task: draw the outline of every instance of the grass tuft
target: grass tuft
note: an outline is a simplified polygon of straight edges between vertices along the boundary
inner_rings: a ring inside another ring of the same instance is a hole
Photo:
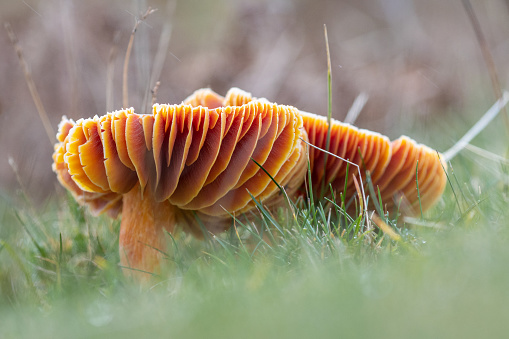
[[[333,195],[320,201],[309,196],[294,203],[294,216],[287,206],[271,211],[256,200],[256,212],[237,217],[231,230],[202,242],[180,231],[169,235],[163,274],[153,277],[151,286],[139,287],[124,277],[119,266],[118,243],[119,222],[105,217],[93,218],[71,199],[63,199],[48,205],[31,218],[27,217],[26,201],[10,202],[15,211],[0,213],[3,223],[11,223],[14,231],[0,236],[0,331],[1,337],[70,337],[73,331],[83,331],[92,336],[109,336],[166,335],[190,337],[243,335],[248,338],[278,333],[282,336],[305,337],[312,334],[304,324],[311,323],[320,328],[313,333],[327,336],[339,333],[360,336],[381,336],[403,335],[407,336],[428,337],[437,333],[478,334],[473,322],[464,322],[472,317],[489,325],[488,332],[494,335],[505,328],[498,310],[509,301],[504,294],[509,277],[505,268],[509,253],[506,244],[509,234],[505,221],[509,216],[506,206],[507,200],[500,185],[490,185],[479,191],[463,189],[468,208],[460,212],[451,187],[434,211],[424,213],[422,219],[408,221],[392,219],[384,212],[378,196],[379,211],[370,217],[377,228],[365,231],[366,218],[346,213],[344,198]],[[453,172],[459,182],[471,180],[470,168],[462,167]],[[369,193],[368,200],[374,202],[375,191],[368,176],[366,181]],[[392,312],[399,317],[379,318],[379,312]],[[29,229],[43,229],[33,233],[34,242],[21,223]],[[361,326],[360,318],[370,317],[370,326]],[[429,327],[419,320],[423,317],[437,325]],[[482,301],[484,306],[482,312],[473,306]],[[59,328],[56,334],[50,328]]]

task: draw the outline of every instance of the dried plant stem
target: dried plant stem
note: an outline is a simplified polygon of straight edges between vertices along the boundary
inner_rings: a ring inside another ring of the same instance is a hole
[[[498,162],[507,165],[509,165],[509,158],[507,158],[491,152],[482,148],[469,144],[468,144],[464,147],[468,150],[476,154],[492,161]]]
[[[509,101],[509,92],[504,92],[501,98],[488,110],[468,132],[455,144],[448,150],[443,153],[443,157],[446,162],[448,162],[460,152],[464,148],[470,143],[470,141],[482,131],[498,114],[507,104]]]
[[[352,104],[344,120],[344,122],[350,124],[354,124],[357,118],[367,102],[369,95],[365,92],[361,92],[356,98]]]
[[[462,0],[463,5],[468,15],[473,27],[485,61],[487,65],[491,80],[492,84],[497,100],[502,99],[502,92],[495,65],[494,61],[486,40],[482,31],[481,27],[474,10],[471,4],[470,0]],[[504,119],[509,136],[509,115],[503,107],[504,115]]]
[[[324,25],[324,34],[326,46],[327,62],[327,75],[328,103],[327,120],[328,126],[326,144],[326,151],[329,151],[330,146],[331,130],[332,108],[332,92],[331,88],[332,76],[331,65],[329,44],[328,40],[327,29],[326,25]],[[325,175],[322,180],[321,185],[320,196],[324,195],[326,187]],[[323,164],[324,170],[325,172],[328,158],[328,154],[325,153]]]
[[[37,90],[30,71],[27,63],[23,55],[23,51],[15,34],[9,22],[5,22],[4,26],[8,34],[10,40],[13,45],[18,57],[19,62],[22,69],[24,73],[25,80],[27,84],[34,103],[36,107],[38,113],[50,142],[52,145],[56,143],[56,137],[41,99]]]
[[[167,2],[166,10],[164,15],[166,19],[162,32],[160,36],[158,47],[154,59],[152,66],[152,70],[149,81],[149,86],[154,86],[153,89],[157,91],[158,86],[160,85],[156,83],[160,81],[160,78],[165,61],[168,54],[168,50],[171,37],[172,29],[172,20],[175,11],[177,0]],[[148,92],[147,92],[144,99],[142,107],[148,111],[150,111],[150,107],[147,107],[148,99]],[[152,91],[152,101],[155,98],[154,91]],[[152,102],[152,106],[153,104],[156,102]]]
[[[301,140],[309,146],[314,148],[329,155],[339,159],[351,165],[356,167],[359,177],[360,182],[363,182],[361,171],[359,165],[353,162],[339,156],[312,144],[305,140],[301,138],[299,139]],[[367,216],[368,215],[367,210],[367,201],[364,188],[364,185],[358,185],[360,186],[358,190],[359,192],[360,190],[361,195],[360,200],[362,197],[363,203],[363,211],[365,216]],[[366,218],[368,225],[368,229],[370,229],[369,222],[369,218]],[[356,180],[355,176],[354,175],[354,180]],[[356,189],[357,191],[357,186]]]
[[[384,233],[385,234],[389,236],[391,240],[398,241],[398,242],[402,240],[401,236],[394,231],[394,230],[377,215],[373,213],[372,219],[374,222]]]
[[[129,61],[134,41],[134,37],[138,27],[140,23],[144,20],[151,14],[157,10],[150,7],[148,7],[147,11],[140,17],[136,17],[135,25],[131,33],[125,56],[123,70],[123,107],[128,109],[128,69]]]
[[[124,108],[128,108],[128,66],[133,43],[134,39],[135,28],[131,34],[130,39],[128,44],[124,61],[123,72],[123,106]],[[136,28],[137,27],[138,24],[136,24]]]
[[[114,104],[113,89],[114,85],[115,61],[118,51],[118,41],[120,36],[120,32],[116,32],[113,40],[113,44],[110,50],[107,67],[106,91],[106,111],[109,112],[113,111]]]
[[[359,197],[363,194],[360,189],[360,186],[357,179],[355,175],[352,176],[355,188]],[[360,215],[362,216],[364,209],[363,203],[363,199],[359,199],[360,211]]]

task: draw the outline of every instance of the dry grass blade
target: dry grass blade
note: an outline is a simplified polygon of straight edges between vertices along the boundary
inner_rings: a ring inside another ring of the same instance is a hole
[[[462,0],[462,2],[468,15],[473,27],[485,61],[487,65],[489,71],[490,77],[495,94],[498,100],[502,98],[502,92],[495,65],[494,61],[486,40],[482,31],[479,21],[471,4],[470,0]],[[509,136],[509,116],[504,107],[503,109],[505,113],[504,119]]]
[[[10,40],[13,45],[18,57],[18,59],[24,73],[24,76],[34,103],[45,130],[50,142],[52,145],[56,143],[55,133],[52,127],[47,114],[46,110],[45,110],[41,99],[37,90],[27,63],[24,57],[22,49],[16,36],[10,24],[11,23],[6,22],[4,26],[8,34]]]
[[[113,40],[113,44],[110,50],[107,67],[107,71],[106,94],[106,111],[109,112],[113,111],[114,107],[113,92],[114,82],[115,60],[117,56],[118,50],[118,41],[120,36],[120,32],[116,32]]]
[[[458,151],[459,152],[469,144],[471,140],[479,134],[498,114],[502,109],[502,108],[506,106],[509,101],[509,92],[505,91],[500,99],[488,110],[468,132],[454,145],[448,150],[443,153],[443,157],[446,162],[448,162],[457,155]]]
[[[324,24],[324,36],[326,45],[327,65],[327,86],[328,102],[327,119],[328,127],[327,132],[326,147],[326,151],[329,151],[331,135],[331,129],[332,123],[331,125],[332,113],[332,90],[331,86],[332,84],[332,72],[331,65],[330,52],[328,39],[327,28]],[[326,189],[325,177],[323,177],[321,184],[320,194],[322,197]],[[327,161],[327,152],[324,157],[323,166],[325,172]]]
[[[410,224],[414,226],[423,227],[433,229],[441,230],[445,230],[450,228],[448,225],[437,222],[428,221],[418,218],[411,217],[407,216],[404,216],[403,219],[405,223]]]
[[[509,165],[509,159],[505,158],[504,157],[479,147],[470,144],[466,144],[465,148],[473,153],[474,153],[485,158],[493,161],[502,163],[508,165]]]
[[[301,138],[299,139],[303,141],[303,142],[312,147],[318,150],[326,153],[329,155],[339,159],[351,165],[356,167],[359,177],[360,181],[363,182],[362,176],[359,165],[355,163],[341,157],[337,155],[314,145],[313,145]],[[367,217],[367,201],[364,189],[364,185],[358,185],[360,186],[358,191],[360,191],[362,197],[362,201],[364,213]],[[354,175],[354,180],[357,180],[356,179]]]
[[[371,218],[376,225],[387,235],[393,240],[396,241],[400,241],[402,237],[398,234],[386,223],[376,214],[373,214],[372,218]]]
[[[344,120],[344,122],[350,124],[354,124],[354,123],[367,102],[369,95],[365,92],[361,92],[356,98],[352,104]]]
[[[148,7],[147,11],[140,17],[135,17],[136,21],[133,29],[131,33],[125,56],[123,70],[123,107],[128,109],[128,69],[129,61],[134,41],[134,37],[138,27],[139,27],[140,23],[144,21],[148,16],[158,10]]]
[[[173,26],[172,21],[176,6],[176,1],[168,1],[164,15],[166,19],[161,33],[157,50],[152,66],[152,70],[149,81],[149,86],[154,86],[152,92],[152,106],[155,102],[154,100],[157,94],[157,89],[160,83],[160,78],[165,61],[168,54],[168,50]],[[143,103],[142,107],[148,111],[150,111],[150,107],[147,107],[148,97],[148,93],[146,93]]]
[[[362,193],[360,189],[358,181],[355,175],[353,176],[353,180],[355,187],[355,188],[359,197],[362,196]],[[359,199],[360,207],[360,214],[361,216],[364,209],[363,203],[363,199]]]

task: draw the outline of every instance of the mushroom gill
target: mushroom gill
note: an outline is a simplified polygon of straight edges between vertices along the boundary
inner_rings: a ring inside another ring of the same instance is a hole
[[[417,216],[420,212],[420,207],[424,211],[428,209],[438,201],[444,191],[447,180],[445,171],[446,167],[438,152],[405,136],[399,138],[391,142],[387,137],[375,132],[357,128],[348,124],[332,119],[331,124],[329,151],[342,159],[332,156],[313,148],[309,152],[309,156],[313,185],[317,194],[322,194],[322,181],[327,190],[331,187],[337,194],[344,193],[347,199],[351,198],[356,192],[353,180],[354,175],[358,179],[357,170],[353,166],[349,166],[347,178],[347,164],[343,159],[351,161],[359,166],[365,183],[366,179],[365,173],[369,172],[375,194],[380,194],[384,210],[392,213],[397,210],[401,213],[408,216]],[[310,143],[324,150],[327,146],[327,137],[329,126],[326,118],[309,113],[301,112],[303,119],[304,128],[307,132]]]
[[[255,204],[250,195],[268,205],[278,203],[278,188],[271,179],[252,159],[262,166],[277,182],[288,187],[288,193],[296,192],[303,180],[306,167],[305,146],[306,134],[302,127],[302,118],[295,108],[252,99],[249,94],[233,88],[224,98],[204,90],[197,92],[180,105],[154,105],[152,115],[135,114],[131,108],[73,122],[64,118],[60,124],[55,147],[53,168],[59,180],[81,204],[87,204],[94,215],[105,212],[114,217],[122,213],[119,247],[122,266],[150,272],[156,271],[165,245],[164,231],[173,232],[177,225],[197,235],[201,234],[197,217],[209,232],[219,232],[229,227],[231,222],[230,214],[239,214],[254,208]]]
[[[405,136],[399,138],[391,142],[388,137],[376,132],[358,128],[331,118],[329,151],[338,157],[333,156],[313,147],[309,147],[309,162],[313,187],[316,196],[329,192],[330,186],[336,194],[343,193],[348,199],[355,195],[354,176],[359,180],[356,168],[348,165],[344,158],[359,166],[362,175],[369,172],[371,182],[376,193],[380,192],[385,211],[393,212],[397,210],[407,216],[419,215],[421,207],[424,212],[435,204],[441,196],[445,188],[447,180],[445,170],[447,166],[438,152]],[[306,132],[309,143],[323,150],[327,149],[327,137],[329,126],[326,117],[311,113],[299,111],[303,121],[303,127]],[[185,100],[194,105],[206,105],[221,101],[222,97],[209,89],[200,89]],[[249,93],[236,89],[230,90],[231,100],[243,104],[253,100],[266,100],[264,99],[254,99]],[[301,192],[306,189],[301,186]],[[366,185],[366,176],[363,177]]]

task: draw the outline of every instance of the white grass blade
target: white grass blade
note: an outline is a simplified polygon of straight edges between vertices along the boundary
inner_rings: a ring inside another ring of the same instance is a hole
[[[470,143],[472,139],[476,137],[498,114],[502,109],[509,101],[509,92],[505,91],[500,99],[489,109],[469,131],[454,145],[450,149],[443,153],[443,157],[446,162],[449,162],[453,158],[463,149]]]
[[[369,97],[369,95],[365,92],[361,92],[356,98],[353,103],[348,112],[344,120],[344,122],[350,124],[354,124],[357,118],[364,107]]]
[[[335,154],[325,150],[310,143],[301,138],[299,139],[303,141],[303,142],[312,147],[329,155],[344,161],[356,167],[359,175],[360,182],[359,186],[362,194],[362,197],[364,205],[364,214],[368,221],[367,205],[367,201],[364,189],[364,186],[362,176],[359,165],[355,163],[341,157]]]
[[[469,144],[467,144],[465,148],[473,153],[474,153],[487,159],[497,162],[503,163],[509,165],[509,159],[505,158],[504,157],[473,145]]]

